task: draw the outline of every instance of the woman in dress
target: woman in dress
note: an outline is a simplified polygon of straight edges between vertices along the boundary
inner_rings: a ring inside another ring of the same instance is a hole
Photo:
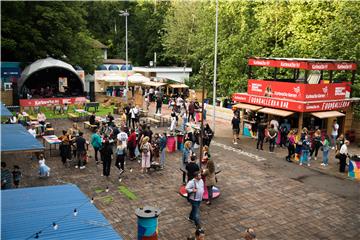
[[[39,176],[42,177],[49,177],[50,175],[50,169],[45,163],[45,159],[43,154],[40,155],[39,166]]]
[[[142,173],[147,172],[150,167],[150,156],[151,146],[149,142],[149,137],[147,136],[145,136],[142,140],[141,146],[142,158],[141,164],[142,168]]]

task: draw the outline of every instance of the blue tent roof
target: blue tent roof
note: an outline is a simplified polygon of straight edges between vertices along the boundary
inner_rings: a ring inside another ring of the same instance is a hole
[[[0,116],[3,117],[11,117],[13,115],[5,106],[5,105],[0,102],[1,111],[1,115]]]
[[[14,189],[1,191],[2,211],[1,234],[1,238],[10,240],[17,239],[34,239],[37,232],[42,231],[39,235],[39,239],[103,239],[110,240],[115,239],[117,240],[122,239],[101,213],[80,190],[76,185],[59,185],[57,186],[52,186]],[[54,230],[52,226],[54,222],[58,225],[58,229]],[[78,215],[74,217],[73,212],[77,208]]]
[[[118,66],[113,64],[109,66],[109,70],[120,70]]]
[[[22,125],[18,124],[1,124],[1,151],[3,152],[26,151],[40,151],[44,150],[44,146],[31,135]]]
[[[95,69],[98,70],[108,70],[106,66],[104,65],[100,65]]]
[[[126,65],[121,65],[120,71],[121,70],[126,70]],[[128,70],[132,70],[132,65],[128,65]]]

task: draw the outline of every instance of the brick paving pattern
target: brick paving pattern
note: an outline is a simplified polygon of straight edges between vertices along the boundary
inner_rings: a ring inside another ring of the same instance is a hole
[[[258,239],[359,239],[360,233],[360,221],[359,198],[350,200],[334,194],[313,188],[305,184],[273,173],[251,163],[245,156],[227,152],[219,147],[215,146],[210,149],[214,154],[213,158],[222,170],[218,177],[218,186],[221,190],[221,197],[216,199],[210,207],[202,203],[201,210],[201,221],[206,233],[206,239],[241,239],[240,233],[247,227],[255,228]],[[30,155],[19,154],[13,155],[2,154],[2,159],[11,167],[14,163],[21,166],[24,176],[21,182],[21,187],[39,186],[72,183],[77,185],[86,194],[90,197],[96,197],[95,204],[124,239],[136,239],[137,228],[135,212],[135,208],[146,205],[157,206],[162,210],[159,220],[159,239],[184,239],[195,231],[194,225],[186,220],[191,208],[185,199],[179,196],[178,191],[181,183],[180,160],[180,151],[172,154],[167,153],[166,166],[162,171],[153,171],[149,174],[140,174],[140,168],[137,162],[126,161],[126,171],[122,176],[122,183],[118,182],[118,171],[113,160],[110,178],[101,177],[102,165],[96,166],[92,157],[86,169],[64,168],[59,157],[47,157],[47,164],[51,169],[51,176],[47,179],[39,179],[37,174],[38,162],[30,160]],[[130,200],[117,190],[119,185],[124,185],[137,195],[138,200]],[[71,122],[67,120],[52,121],[58,135],[63,128],[71,126]],[[110,203],[106,203],[99,197],[112,196],[114,200]],[[97,188],[105,189],[107,185],[110,189],[110,192],[94,193]],[[85,137],[89,139],[90,130],[85,130]],[[93,154],[91,146],[89,153]],[[133,172],[128,171],[132,168]]]

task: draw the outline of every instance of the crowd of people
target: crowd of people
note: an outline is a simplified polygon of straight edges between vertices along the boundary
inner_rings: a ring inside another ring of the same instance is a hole
[[[287,148],[288,152],[286,159],[289,163],[295,160],[298,160],[300,166],[305,165],[310,166],[312,161],[318,160],[319,153],[322,152],[322,161],[320,165],[323,167],[327,167],[329,163],[329,153],[331,150],[335,150],[335,156],[338,160],[339,168],[339,172],[344,172],[347,164],[346,159],[350,157],[348,150],[349,140],[345,139],[344,134],[339,134],[339,125],[336,120],[333,121],[331,134],[330,136],[315,127],[311,133],[305,126],[299,133],[298,130],[291,127],[287,119],[283,119],[281,125],[275,118],[268,122],[263,118],[258,118],[253,128],[256,129],[255,135],[257,140],[256,145],[256,150],[264,150],[263,147],[264,143],[268,142],[270,154],[274,152],[276,146],[283,148]],[[236,144],[239,138],[240,126],[240,119],[239,112],[235,111],[232,121],[233,139],[233,143]]]

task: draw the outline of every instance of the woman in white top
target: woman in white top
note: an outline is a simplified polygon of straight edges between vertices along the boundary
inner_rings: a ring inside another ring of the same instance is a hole
[[[346,163],[346,159],[349,154],[348,155],[348,150],[347,146],[348,146],[350,142],[347,140],[346,139],[344,143],[341,147],[340,150],[339,154],[340,152],[339,160],[340,158],[340,162],[339,171],[341,172],[345,172]]]
[[[138,110],[137,106],[134,106],[130,111],[132,123],[134,130],[136,125],[136,124],[138,121],[139,110]]]
[[[44,113],[40,111],[37,115],[37,119],[39,124],[41,125],[41,129],[42,133],[45,131],[46,117]]]

